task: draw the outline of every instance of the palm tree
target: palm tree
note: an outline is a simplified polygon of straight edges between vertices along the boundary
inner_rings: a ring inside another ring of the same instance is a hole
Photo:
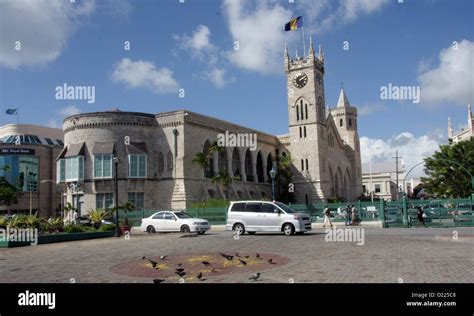
[[[222,191],[225,192],[225,199],[228,199],[228,192],[231,184],[233,180],[237,180],[239,179],[235,177],[231,177],[227,171],[220,171],[217,175],[212,178],[211,181],[213,183],[218,183]]]
[[[129,225],[128,216],[128,211],[132,212],[135,208],[135,206],[131,201],[127,201],[127,202],[123,204],[118,208],[124,210],[124,226],[131,226]]]

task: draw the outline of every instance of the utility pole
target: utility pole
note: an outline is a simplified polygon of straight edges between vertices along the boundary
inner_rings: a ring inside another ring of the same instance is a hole
[[[396,163],[396,198],[398,201],[399,197],[399,182],[398,173],[399,175],[398,168],[398,160],[404,157],[398,157],[398,150],[396,150],[396,156],[391,158],[395,159]]]

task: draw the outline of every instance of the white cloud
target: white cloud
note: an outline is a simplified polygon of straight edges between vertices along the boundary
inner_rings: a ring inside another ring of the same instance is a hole
[[[157,94],[173,93],[178,91],[178,84],[174,78],[172,71],[167,68],[161,68],[157,69],[155,65],[151,62],[139,60],[137,61],[133,61],[128,58],[123,58],[116,66],[112,74],[112,81],[124,83],[127,86],[133,88],[143,87],[148,89]]]
[[[208,72],[207,77],[217,88],[221,88],[225,86],[230,83],[234,82],[235,78],[231,76],[229,77],[226,70],[222,68],[221,68],[216,67],[211,69],[209,73]]]
[[[373,138],[363,137],[360,138],[361,153],[362,164],[369,164],[369,155],[372,159],[372,163],[386,165],[391,165],[395,166],[395,160],[391,157],[395,157],[395,151],[398,150],[399,157],[403,157],[406,172],[412,167],[423,160],[423,158],[431,156],[437,150],[439,150],[439,145],[448,143],[446,137],[441,130],[435,130],[430,133],[417,137],[407,131],[396,136],[386,140]],[[415,177],[423,175],[423,165],[419,166],[410,173],[409,178]]]
[[[94,12],[95,2],[91,0],[86,0],[72,4],[68,1],[56,0],[17,0],[13,1],[0,1],[0,66],[15,69],[23,66],[28,67],[41,66],[58,59],[66,45],[68,40],[79,24],[79,19]],[[15,50],[15,44],[18,40],[21,44],[21,50]]]
[[[59,114],[65,117],[75,115],[81,113],[81,111],[78,107],[73,105],[69,105],[69,106],[64,107],[59,110]]]
[[[231,50],[227,52],[229,61],[238,67],[264,74],[281,72],[284,42],[300,46],[301,35],[297,32],[284,32],[283,27],[290,19],[303,13],[303,20],[307,34],[320,34],[329,30],[335,26],[354,22],[359,17],[377,12],[387,4],[390,0],[342,0],[333,5],[334,1],[324,0],[317,1],[311,0],[301,0],[295,1],[296,8],[293,10],[291,5],[288,9],[272,0],[262,0],[255,3],[239,0],[225,0],[223,6],[229,29],[234,41],[239,41],[240,50]]]
[[[200,54],[204,51],[215,51],[216,47],[211,43],[210,39],[211,33],[209,29],[206,25],[199,25],[196,29],[191,36],[184,34],[182,36],[176,35],[173,36],[174,39],[179,42],[181,48],[187,50],[191,50],[193,55]]]
[[[437,104],[447,102],[452,102],[463,105],[473,102],[474,81],[472,73],[474,66],[474,42],[467,40],[463,40],[457,44],[457,49],[453,46],[444,49],[440,52],[439,57],[440,62],[438,67],[430,70],[422,63],[424,71],[420,73],[418,79],[421,85],[421,100],[423,104]]]
[[[173,38],[178,42],[179,48],[188,52],[192,58],[195,58],[206,65],[206,70],[202,73],[201,77],[211,82],[216,88],[222,88],[235,81],[235,77],[229,76],[226,67],[226,62],[224,58],[222,58],[223,54],[219,47],[211,43],[211,32],[206,25],[199,25],[191,35],[184,34],[180,36],[175,34]]]
[[[128,20],[130,14],[134,8],[131,4],[129,0],[100,0],[97,4],[101,10],[104,13],[123,20]]]
[[[47,127],[56,128],[61,128],[60,124],[54,119],[50,119],[47,123],[46,125]]]
[[[229,29],[234,41],[238,41],[239,45],[239,50],[232,50],[228,51],[228,58],[230,62],[239,67],[244,69],[261,73],[277,73],[282,71],[282,61],[284,42],[290,38],[283,30],[284,25],[292,16],[292,12],[277,4],[270,4],[265,1],[259,2],[255,4],[248,2],[232,0],[225,0],[224,7]]]

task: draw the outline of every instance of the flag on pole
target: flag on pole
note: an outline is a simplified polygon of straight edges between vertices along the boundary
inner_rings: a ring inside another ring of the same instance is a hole
[[[11,115],[13,115],[17,114],[17,109],[7,109],[6,112],[6,114]]]
[[[298,29],[299,28],[303,27],[303,20],[302,16],[300,16],[291,20],[287,23],[285,25],[285,31],[293,31]]]

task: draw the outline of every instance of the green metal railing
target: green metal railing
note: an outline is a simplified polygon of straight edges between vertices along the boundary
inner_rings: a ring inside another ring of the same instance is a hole
[[[339,207],[343,209],[348,205],[354,205],[356,209],[358,219],[362,222],[369,222],[380,221],[383,227],[409,227],[416,226],[418,222],[417,217],[417,207],[421,206],[426,214],[425,221],[426,226],[437,227],[466,226],[474,226],[474,218],[473,201],[469,199],[420,200],[409,200],[404,199],[397,201],[363,201],[359,201],[348,203],[328,203],[294,204],[290,207],[300,212],[307,214],[311,217],[312,222],[322,222],[324,218],[323,212],[326,206],[331,210],[332,217],[331,220],[335,222],[345,222],[341,212],[338,212]],[[190,208],[185,211],[193,217],[207,219],[212,225],[221,225],[226,223],[226,218],[227,208]],[[158,211],[156,210],[141,210],[137,211],[128,212],[128,218],[132,226],[139,226],[142,218],[148,217]],[[119,212],[120,219],[124,218],[123,210]]]

